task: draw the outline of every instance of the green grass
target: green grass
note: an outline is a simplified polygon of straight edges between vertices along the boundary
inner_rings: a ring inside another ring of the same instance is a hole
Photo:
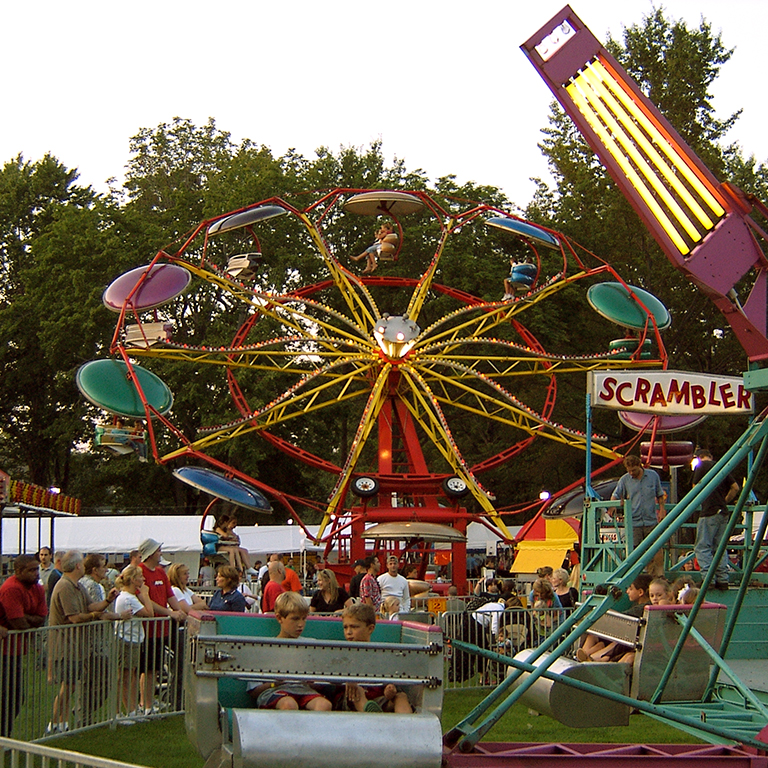
[[[74,735],[65,735],[49,741],[51,746],[156,768],[202,768],[204,762],[187,739],[182,715],[128,726],[118,726],[116,730],[105,727]],[[642,715],[631,715],[629,727],[574,729],[566,727],[546,716],[531,715],[527,707],[515,705],[489,733],[485,741],[515,742],[614,743],[701,743],[696,738]],[[442,723],[444,732],[458,723],[487,693],[478,690],[448,691],[445,696]]]
[[[177,715],[128,726],[119,725],[114,730],[107,725],[78,734],[60,736],[45,742],[50,746],[154,768],[202,768],[204,761],[186,737],[183,715]]]
[[[573,743],[704,743],[695,737],[641,714],[631,715],[629,725],[624,727],[617,727],[576,729],[565,726],[547,716],[531,714],[526,706],[515,704],[489,732],[483,741],[514,742]],[[474,690],[449,691],[445,695],[442,720],[443,733],[455,725],[487,695],[488,691]]]

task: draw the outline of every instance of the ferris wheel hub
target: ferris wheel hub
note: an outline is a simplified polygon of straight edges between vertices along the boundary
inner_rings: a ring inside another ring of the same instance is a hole
[[[403,358],[412,348],[421,331],[419,327],[413,320],[400,316],[393,316],[385,315],[376,322],[373,334],[383,352],[388,358],[395,359]]]

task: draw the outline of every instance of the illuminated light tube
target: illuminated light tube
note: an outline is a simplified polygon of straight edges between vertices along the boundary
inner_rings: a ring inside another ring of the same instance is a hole
[[[614,74],[608,64],[596,59],[591,65],[614,94],[624,105],[627,110],[642,126],[678,170],[690,184],[716,216],[721,217],[726,213],[716,198],[708,181],[702,179],[696,168],[690,165],[684,153],[670,143],[644,111],[643,107],[636,102],[624,87],[622,82]]]
[[[680,197],[703,226],[710,229],[715,225],[687,188],[681,181],[679,176],[674,173],[668,164],[639,128],[637,123],[614,97],[605,85],[593,66],[588,66],[582,73],[593,89],[630,134],[652,164],[659,170],[670,185]]]
[[[593,129],[600,140],[620,166],[626,177],[641,197],[670,239],[678,249],[682,255],[689,253],[690,249],[637,173],[589,108],[575,84],[569,84],[566,89],[574,103]]]
[[[643,156],[627,134],[617,122],[601,100],[600,96],[589,81],[582,75],[574,79],[574,83],[579,89],[582,96],[607,127],[625,151],[667,206],[670,211],[685,230],[693,241],[697,242],[702,239],[702,235],[667,189],[661,182],[658,175]],[[710,219],[706,219],[708,228],[714,226]]]

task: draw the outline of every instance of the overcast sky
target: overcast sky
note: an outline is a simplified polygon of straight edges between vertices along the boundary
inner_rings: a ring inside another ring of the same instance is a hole
[[[104,191],[106,178],[123,176],[130,136],[179,116],[203,125],[210,116],[238,142],[246,137],[280,155],[291,147],[311,158],[316,147],[363,146],[381,138],[386,158],[401,157],[410,171],[420,167],[433,179],[453,172],[461,183],[472,180],[501,187],[513,201],[524,206],[535,190],[528,177],[546,175],[546,165],[536,145],[547,122],[550,92],[518,47],[566,4],[561,0],[485,0],[476,4],[460,0],[392,0],[377,4],[339,0],[278,2],[134,0],[130,3],[30,0],[2,3],[0,15],[4,116],[0,129],[0,160],[6,162],[20,152],[31,161],[50,151],[68,167],[80,170],[80,181]],[[697,27],[702,15],[735,51],[714,89],[714,104],[720,117],[743,107],[743,116],[728,138],[761,161],[768,160],[765,108],[760,102],[768,2],[760,0],[666,0],[667,13]],[[622,26],[636,23],[654,7],[649,0],[572,0],[572,7],[600,41],[621,36]]]

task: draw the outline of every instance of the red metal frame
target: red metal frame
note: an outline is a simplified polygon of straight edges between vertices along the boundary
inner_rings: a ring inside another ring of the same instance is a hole
[[[452,752],[443,756],[444,764],[449,768],[544,768],[586,768],[590,766],[604,766],[608,768],[666,768],[673,759],[676,766],[688,768],[702,768],[707,765],[717,768],[732,766],[742,768],[768,768],[768,757],[740,747],[718,745],[684,744],[626,744],[506,743],[480,742],[471,753]]]

